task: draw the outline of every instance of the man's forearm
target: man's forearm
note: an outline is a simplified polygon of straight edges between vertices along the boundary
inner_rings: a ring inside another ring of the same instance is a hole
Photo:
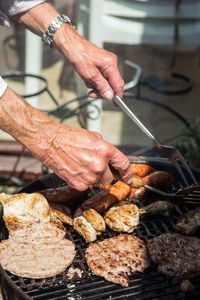
[[[57,11],[51,4],[47,3],[42,3],[40,4],[39,4],[27,11],[11,17],[14,21],[21,24],[25,27],[29,29],[33,32],[40,36],[46,31],[49,25],[55,17],[59,15]]]
[[[63,24],[55,33],[53,37],[53,43],[62,54],[71,62],[75,69],[84,81],[87,87],[91,89],[89,96],[94,98],[103,97],[111,100],[114,94],[121,96],[123,95],[123,89],[124,83],[119,72],[117,58],[114,54],[104,49],[100,48],[88,41],[80,35],[78,33],[71,25]],[[41,36],[45,33],[52,22],[59,14],[57,10],[49,3],[42,3],[25,12],[12,17],[16,22],[20,23],[24,26],[40,36]]]
[[[7,88],[7,89],[0,99],[0,129],[5,131],[11,135],[21,143],[27,147],[38,159],[42,159],[47,152],[53,138],[52,135],[52,125],[58,123],[41,112],[35,109],[14,93],[11,89]]]

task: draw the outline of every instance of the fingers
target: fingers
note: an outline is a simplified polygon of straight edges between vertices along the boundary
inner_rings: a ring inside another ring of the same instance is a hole
[[[101,97],[98,92],[94,91],[96,90],[92,90],[88,92],[88,97],[95,99],[97,99]]]
[[[122,97],[123,95],[124,86],[124,82],[120,74],[118,66],[117,57],[117,56],[112,53],[110,58],[106,65],[101,68],[102,74],[108,80],[109,84],[111,87],[114,94],[119,96]]]
[[[109,100],[113,100],[112,99],[114,95],[115,94],[121,97],[123,96],[124,82],[121,76],[118,68],[117,57],[112,53],[108,51],[104,51],[104,55],[102,57],[97,63],[96,68],[94,68],[88,71],[88,75],[85,81],[87,87],[92,88],[92,91],[89,92],[89,97],[94,98],[99,98],[99,96]]]
[[[91,70],[88,70],[88,72],[85,83],[86,83],[86,86],[91,88],[95,91],[95,95],[93,93],[91,94],[95,96],[100,95],[103,98],[110,100],[112,100],[114,93],[112,88],[109,83],[109,82],[103,75],[98,68],[91,68]]]
[[[110,167],[107,167],[103,175],[100,177],[99,182],[104,185],[110,184],[113,180],[113,175],[109,168]]]
[[[109,164],[119,172],[119,174],[124,182],[128,184],[131,184],[132,182],[132,177],[133,175],[129,160],[128,159],[125,155],[116,148],[113,146],[112,152],[110,153],[110,157]]]

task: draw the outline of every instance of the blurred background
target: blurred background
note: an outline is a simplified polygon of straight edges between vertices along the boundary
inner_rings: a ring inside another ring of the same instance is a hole
[[[59,11],[70,16],[79,32],[92,42],[113,52],[118,56],[121,73],[126,83],[124,99],[127,104],[146,125],[160,142],[177,146],[193,167],[200,167],[200,38],[200,1],[195,0],[55,0],[52,2]],[[44,45],[39,38],[28,32],[18,25],[10,28],[0,27],[0,71],[14,90],[25,97],[27,101],[37,108],[54,117],[68,126],[81,127],[100,132],[106,140],[120,148],[123,152],[129,155],[154,155],[149,140],[111,103],[105,100],[92,101],[86,97],[87,91],[81,80],[75,73],[72,67],[57,50]],[[48,171],[24,149],[5,133],[0,131],[0,177],[5,181],[18,186],[35,179]]]

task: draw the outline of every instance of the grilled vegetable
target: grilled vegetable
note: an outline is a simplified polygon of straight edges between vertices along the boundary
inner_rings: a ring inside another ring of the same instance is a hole
[[[83,215],[86,219],[94,228],[97,232],[97,234],[99,234],[105,231],[106,229],[105,221],[104,220],[102,216],[94,210],[92,209],[87,210],[83,211]]]
[[[136,175],[140,177],[144,177],[156,171],[154,168],[146,164],[131,164],[132,172],[133,170],[133,175]]]
[[[112,230],[120,232],[127,232],[129,233],[133,231],[135,227],[139,224],[139,220],[140,216],[144,216],[145,217],[158,215],[165,216],[170,216],[171,211],[173,210],[174,206],[172,203],[165,201],[157,201],[140,209],[135,205],[127,201],[122,201],[109,209],[104,218],[106,223]]]
[[[109,208],[110,207],[116,203],[123,200],[127,197],[130,192],[130,187],[126,184],[120,181],[118,181],[118,182],[111,186],[108,190],[104,190],[95,195],[84,202],[81,206],[82,210],[87,210],[91,208],[100,213],[102,213],[106,212]]]
[[[53,220],[53,218],[57,219],[66,224],[71,225],[73,224],[73,220],[70,208],[68,206],[60,204],[55,203],[51,203],[50,205],[51,215],[51,220]]]
[[[139,210],[137,206],[127,201],[123,201],[118,204],[110,208],[108,212],[106,213],[104,218],[107,225],[113,230],[119,232],[125,232],[129,233],[132,232],[139,222]]]
[[[191,210],[179,218],[178,222],[177,220],[176,229],[177,231],[183,233],[181,234],[190,235],[195,234],[200,226],[200,207],[195,208],[197,209]]]
[[[97,236],[106,230],[106,227],[105,222],[102,216],[97,212],[93,209],[86,210],[84,211],[80,208],[78,208],[75,213],[74,216],[74,220],[73,225],[74,223],[74,229],[84,238],[86,242],[91,242],[96,240]]]
[[[84,238],[87,243],[95,241],[97,237],[97,233],[93,226],[88,222],[84,216],[79,216],[75,218],[74,219],[74,229]]]

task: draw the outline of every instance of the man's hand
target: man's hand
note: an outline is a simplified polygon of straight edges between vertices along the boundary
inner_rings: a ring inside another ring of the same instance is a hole
[[[47,116],[43,113],[32,107],[8,88],[0,99],[0,128],[10,134],[29,149],[33,155],[50,168],[59,176],[61,177],[73,187],[79,190],[85,190],[95,182],[100,182],[104,184],[108,184],[112,181],[113,177],[109,167],[111,166],[117,170],[124,182],[131,183],[132,173],[128,158],[116,148],[102,139],[100,134],[81,129],[69,128],[59,123],[54,119]]]
[[[119,172],[121,179],[125,182],[131,183],[132,173],[128,158],[124,155],[116,148],[102,139],[102,138],[98,133],[90,132],[82,129],[68,128],[60,124],[52,125],[52,136],[57,133],[52,140],[51,144],[43,159],[43,163],[49,167],[58,175],[64,179],[71,186],[80,191],[85,190],[92,184],[96,182],[107,184],[111,183],[113,179],[113,175],[110,170],[109,166],[111,166]]]
[[[56,32],[54,36],[54,44],[73,65],[75,69],[84,81],[87,87],[91,89],[89,96],[93,98],[102,97],[111,100],[115,94],[119,96],[123,96],[124,83],[119,72],[117,59],[116,55],[91,43],[81,36],[78,33],[71,25],[63,24]],[[55,8],[49,3],[42,3],[29,10],[18,15],[12,16],[15,21],[21,23],[26,27],[41,36],[45,32],[52,21],[59,14]]]
[[[89,93],[89,97],[95,98],[102,97],[107,99],[112,100],[114,94],[121,96],[123,95],[123,91],[124,83],[121,77],[119,72],[117,59],[116,55],[89,42],[81,36],[72,28],[68,25],[64,25],[59,29],[54,38],[54,42],[60,50],[69,60],[74,66],[74,67],[84,81],[87,87],[91,89]]]

